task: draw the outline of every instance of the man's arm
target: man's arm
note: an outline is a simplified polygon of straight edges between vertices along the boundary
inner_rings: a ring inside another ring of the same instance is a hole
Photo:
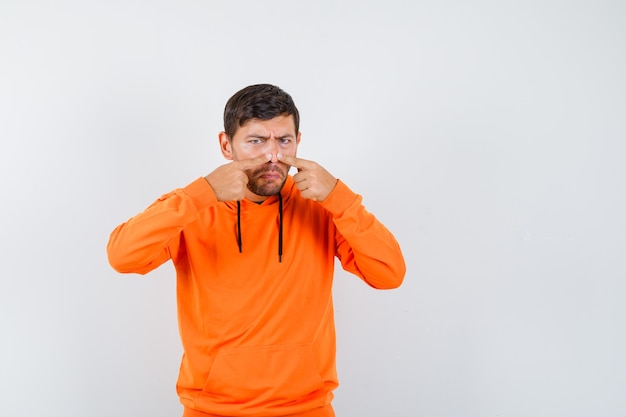
[[[263,155],[256,158],[230,162],[217,168],[204,178],[199,178],[184,188],[175,190],[161,197],[143,212],[120,225],[111,233],[107,249],[109,262],[113,268],[119,272],[144,274],[156,268],[172,257],[170,250],[177,242],[176,238],[182,231],[186,225],[196,220],[199,212],[221,201],[243,200],[248,181],[246,170],[267,162],[272,155]]]
[[[362,204],[362,197],[354,193],[343,182],[339,181],[336,186],[326,200],[320,204],[332,214],[339,236],[336,237],[337,245],[337,254],[344,269],[360,277],[369,285],[378,289],[389,289],[399,287],[403,281],[406,271],[405,261],[398,243],[390,231],[372,214],[368,212]]]
[[[197,219],[199,211],[214,204],[218,201],[211,187],[204,178],[200,178],[183,188],[175,190],[162,196],[144,211],[116,227],[110,235],[107,250],[109,262],[114,269],[122,273],[137,273],[144,274],[156,268],[171,258],[169,244],[174,241],[186,225]]]
[[[315,162],[279,154],[278,159],[297,168],[298,172],[293,178],[303,197],[317,201],[330,212],[338,232],[337,240],[337,254],[344,269],[360,277],[370,286],[380,289],[395,288],[402,284],[406,271],[406,265],[398,242],[389,230],[372,214],[368,212],[362,204],[362,197],[354,193],[344,184]]]

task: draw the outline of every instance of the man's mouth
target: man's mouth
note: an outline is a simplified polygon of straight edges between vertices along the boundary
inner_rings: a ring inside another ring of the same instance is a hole
[[[281,170],[277,168],[272,168],[268,169],[264,169],[259,171],[254,175],[257,177],[270,180],[277,179],[281,179],[283,178],[283,174]]]

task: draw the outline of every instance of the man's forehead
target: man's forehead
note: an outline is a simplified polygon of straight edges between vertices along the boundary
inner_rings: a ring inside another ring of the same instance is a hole
[[[246,130],[246,135],[253,134],[257,134],[268,136],[271,134],[278,136],[295,135],[295,123],[292,115],[282,115],[274,118],[265,120],[255,118],[247,120],[238,130],[242,129]]]

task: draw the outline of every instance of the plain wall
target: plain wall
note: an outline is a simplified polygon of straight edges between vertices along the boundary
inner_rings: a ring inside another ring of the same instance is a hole
[[[110,231],[164,193],[188,183],[226,162],[219,153],[217,135],[225,102],[236,90],[259,81],[277,84],[293,95],[302,115],[300,157],[315,160],[364,197],[364,204],[398,237],[409,267],[404,285],[395,291],[374,291],[344,271],[337,272],[335,289],[340,384],[334,404],[338,417],[626,416],[626,211],[624,159],[626,155],[626,3],[618,1],[219,1],[0,1],[0,158],[2,250],[0,301],[0,415],[14,417],[69,416],[181,416],[175,386],[181,352],[176,321],[173,266],[169,263],[145,276],[117,274],[107,263],[105,248]]]

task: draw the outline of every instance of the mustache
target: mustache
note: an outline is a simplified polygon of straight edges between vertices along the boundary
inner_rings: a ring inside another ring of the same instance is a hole
[[[280,176],[285,176],[284,171],[280,166],[273,164],[269,164],[256,169],[251,173],[254,175],[259,175],[267,173],[278,173],[282,175]]]

